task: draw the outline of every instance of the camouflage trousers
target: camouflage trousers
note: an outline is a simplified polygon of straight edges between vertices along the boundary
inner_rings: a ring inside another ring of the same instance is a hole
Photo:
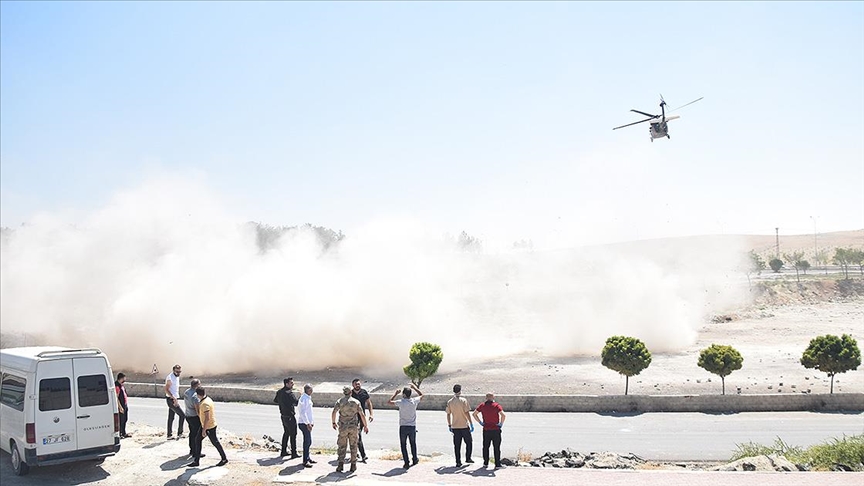
[[[338,431],[337,446],[337,459],[339,465],[343,465],[348,446],[350,445],[350,463],[355,466],[358,450],[358,439],[359,429],[356,427],[340,427]]]

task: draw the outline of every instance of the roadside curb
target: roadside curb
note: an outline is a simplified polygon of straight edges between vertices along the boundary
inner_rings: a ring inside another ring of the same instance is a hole
[[[710,413],[769,412],[809,411],[816,412],[864,412],[864,393],[804,394],[764,394],[740,395],[508,395],[496,395],[496,400],[509,412],[571,412],[604,413],[697,412]],[[214,400],[228,402],[248,402],[262,404],[274,404],[273,399],[277,390],[269,389],[207,385],[207,392]],[[130,397],[164,398],[162,384],[127,382],[125,386]],[[452,395],[426,394],[418,406],[418,410],[443,410]],[[331,392],[316,392],[313,397],[317,406],[331,407],[343,394]],[[391,394],[372,393],[371,398],[376,408],[384,407]],[[478,404],[485,400],[485,395],[463,395],[470,404]]]

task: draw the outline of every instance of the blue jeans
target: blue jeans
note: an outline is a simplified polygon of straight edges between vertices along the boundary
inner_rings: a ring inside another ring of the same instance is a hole
[[[299,423],[298,426],[303,435],[303,464],[309,462],[310,458],[310,450],[312,441],[311,434],[311,430],[306,423]]]
[[[419,462],[417,454],[416,439],[416,426],[400,426],[399,432],[402,456],[405,464],[409,465],[409,459],[406,441],[410,441],[413,463],[417,463]]]

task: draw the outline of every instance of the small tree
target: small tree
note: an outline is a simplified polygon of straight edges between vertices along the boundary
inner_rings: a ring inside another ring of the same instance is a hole
[[[440,346],[426,342],[417,342],[410,348],[409,357],[411,363],[403,368],[403,372],[410,378],[412,382],[419,387],[423,380],[433,375],[437,372],[439,366],[443,359],[443,353]]]
[[[850,370],[855,370],[861,363],[861,354],[855,339],[844,333],[841,338],[834,335],[826,335],[817,337],[811,340],[809,346],[804,352],[800,361],[805,368],[811,368],[826,372],[831,379],[830,391],[833,395],[833,388],[834,376],[838,373],[844,373]]]
[[[768,262],[770,267],[775,273],[779,273],[780,269],[782,268],[784,264],[783,261],[777,258],[772,259]]]
[[[806,276],[806,274],[807,270],[811,268],[811,267],[810,263],[806,260],[802,260],[797,264],[796,268],[800,269]]]
[[[629,377],[637,375],[643,370],[648,367],[651,362],[651,354],[641,340],[632,337],[618,336],[613,336],[608,338],[601,353],[602,365],[625,376],[626,377],[625,388],[625,395],[628,395],[629,385]]]
[[[848,279],[848,269],[850,262],[850,256],[849,252],[853,250],[850,249],[836,248],[835,253],[832,259],[835,264],[840,265],[844,272],[845,279],[849,280]]]
[[[853,265],[857,265],[861,274],[864,275],[864,250],[852,249],[848,249],[847,252],[849,263]]]
[[[799,251],[800,252],[794,252],[791,254],[783,254],[785,260],[792,265],[795,270],[796,274],[796,281],[800,284],[800,274],[799,276],[800,262],[802,261],[804,253]]]
[[[731,346],[712,344],[711,346],[702,350],[698,359],[698,366],[713,374],[721,376],[722,390],[722,394],[725,395],[725,377],[735,370],[741,369],[743,362],[743,358],[740,353]]]
[[[746,274],[748,281],[749,286],[751,282],[750,279],[750,275],[753,274],[760,275],[762,271],[766,269],[766,265],[764,259],[761,258],[754,250],[750,250],[748,257],[748,264]]]

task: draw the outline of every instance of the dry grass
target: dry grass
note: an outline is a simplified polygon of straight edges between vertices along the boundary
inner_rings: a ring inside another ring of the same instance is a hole
[[[520,447],[518,451],[516,456],[517,462],[524,463],[530,462],[533,458],[532,454],[528,452],[524,452],[522,448]]]

